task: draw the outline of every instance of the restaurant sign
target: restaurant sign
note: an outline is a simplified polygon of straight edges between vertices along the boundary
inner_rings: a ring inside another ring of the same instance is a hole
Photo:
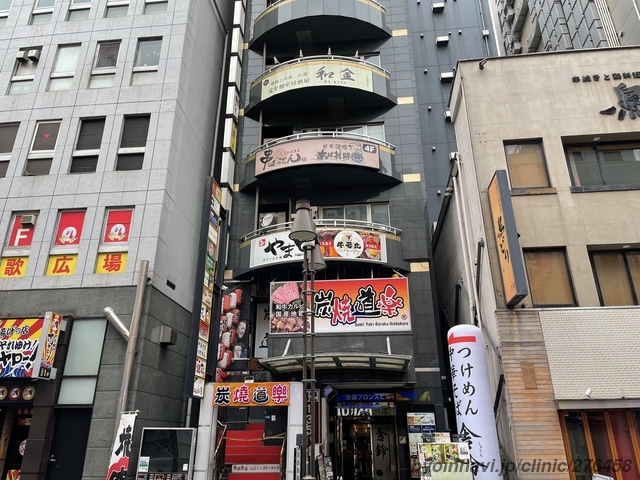
[[[334,333],[347,332],[352,333],[398,331],[411,331],[411,323],[408,290],[408,282],[406,278],[388,278],[382,279],[331,280],[315,282],[315,294],[312,305],[315,315],[315,333]],[[300,332],[304,331],[303,322],[302,282],[272,282],[270,288],[271,295],[270,334]]]
[[[288,406],[290,401],[291,392],[289,382],[263,382],[259,383],[214,383],[213,406],[239,407],[256,406]]]
[[[338,259],[345,259],[358,261],[387,262],[386,237],[383,233],[361,230],[353,230],[327,229],[318,231],[321,252],[324,258],[329,260]],[[301,262],[303,258],[303,251],[289,237],[289,231],[287,230],[255,238],[251,242],[250,268],[254,268],[288,262]]]
[[[255,176],[281,169],[300,166],[333,164],[350,166],[367,167],[375,169],[380,169],[380,153],[379,146],[375,143],[346,138],[320,137],[321,138],[298,139],[272,146],[266,147],[258,151],[255,156]]]
[[[44,317],[35,318],[7,319],[0,319],[0,378],[42,378],[47,379],[51,377],[52,366],[55,356],[63,316],[48,311]]]

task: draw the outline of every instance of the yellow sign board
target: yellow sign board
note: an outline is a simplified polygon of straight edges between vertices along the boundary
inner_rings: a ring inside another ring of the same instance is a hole
[[[29,257],[4,257],[0,263],[0,278],[17,278],[24,277],[26,272],[27,265]]]
[[[129,255],[125,252],[116,252],[114,253],[101,253],[98,255],[95,272],[98,274],[111,274],[124,273],[126,269],[127,256]]]
[[[46,273],[47,276],[60,276],[73,275],[76,267],[78,256],[77,254],[69,254],[65,255],[50,255],[48,263]]]

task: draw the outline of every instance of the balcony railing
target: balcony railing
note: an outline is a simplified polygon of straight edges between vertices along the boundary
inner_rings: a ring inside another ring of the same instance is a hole
[[[386,233],[399,236],[403,230],[387,225],[371,222],[346,219],[315,219],[314,222],[318,229],[329,228],[338,228],[375,231]],[[264,235],[270,233],[285,231],[291,229],[293,222],[283,223],[272,225],[255,230],[241,237],[241,242],[245,242]]]
[[[291,1],[289,0],[277,0],[270,3],[264,11],[258,16],[256,21],[260,19],[263,16],[267,14],[271,11],[279,7],[282,3]],[[386,13],[386,8],[379,3],[373,0],[365,0],[365,4],[366,3],[373,5],[378,8],[384,13]]]

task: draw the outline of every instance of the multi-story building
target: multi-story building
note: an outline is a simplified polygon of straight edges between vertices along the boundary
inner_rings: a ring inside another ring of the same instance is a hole
[[[508,469],[505,478],[583,480],[597,474],[620,480],[639,478],[640,391],[635,372],[638,364],[638,250],[640,242],[636,209],[640,180],[637,117],[640,48],[632,47],[611,48],[460,61],[449,102],[459,147],[433,241],[439,303],[445,324],[476,323],[484,333],[501,448]]]
[[[193,386],[193,374],[185,375],[192,334],[193,291],[197,271],[205,178],[210,175],[222,78],[232,21],[234,2],[193,2],[182,0],[7,1],[0,2],[0,306],[1,329],[0,378],[0,474],[2,478],[47,479],[105,479],[114,437],[127,343],[105,320],[102,309],[109,306],[127,323],[136,310],[140,318],[135,360],[131,372],[127,410],[139,410],[133,442],[135,452],[142,426],[184,426],[185,380]],[[52,370],[38,371],[35,346],[47,312],[58,313],[52,331],[62,330]],[[162,326],[173,331],[168,343],[153,342],[152,330]],[[148,262],[148,274],[139,279],[142,261]],[[138,284],[144,293],[140,303],[134,301]],[[56,379],[34,381],[39,375]]]

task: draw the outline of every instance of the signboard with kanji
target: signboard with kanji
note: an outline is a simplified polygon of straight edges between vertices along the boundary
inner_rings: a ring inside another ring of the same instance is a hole
[[[49,258],[46,273],[47,276],[58,276],[73,275],[77,264],[78,256],[77,254],[70,254],[64,255],[51,255]]]
[[[100,253],[97,260],[96,269],[96,274],[104,274],[121,273],[125,272],[128,254],[127,252],[120,252],[116,253]]]
[[[290,386],[289,382],[265,382],[261,383],[214,383],[213,406],[220,406],[237,407],[258,406],[288,406],[290,401]]]
[[[25,256],[23,257],[3,257],[0,264],[0,278],[19,278],[25,276],[29,257]]]
[[[388,278],[381,279],[330,280],[315,282],[315,294],[312,307],[315,314],[315,332],[320,333],[349,333],[399,331],[411,331],[411,320],[407,278]],[[301,295],[303,286],[302,282],[272,282],[271,287],[270,334],[303,332],[303,303]]]

